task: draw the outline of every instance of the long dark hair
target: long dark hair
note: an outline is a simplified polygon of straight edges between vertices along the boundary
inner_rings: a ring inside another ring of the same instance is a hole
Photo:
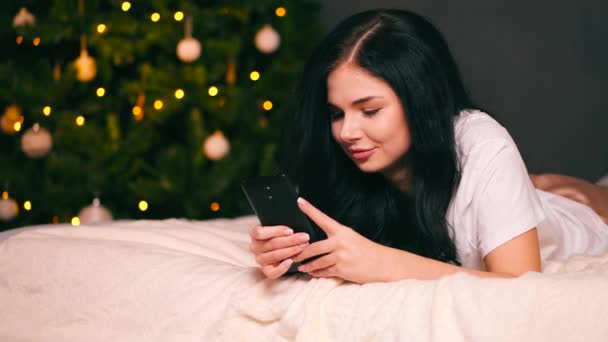
[[[412,12],[392,9],[366,11],[349,17],[328,34],[312,54],[305,67],[296,93],[292,111],[286,120],[278,153],[278,165],[299,187],[300,195],[341,223],[380,243],[442,261],[459,264],[455,246],[445,216],[460,179],[460,174],[455,144],[453,119],[462,109],[474,108],[462,81],[456,64],[442,35],[429,21]],[[413,191],[405,194],[379,173],[364,173],[350,160],[332,137],[326,85],[327,76],[346,60],[388,83],[402,103],[413,142],[406,156],[412,168]]]

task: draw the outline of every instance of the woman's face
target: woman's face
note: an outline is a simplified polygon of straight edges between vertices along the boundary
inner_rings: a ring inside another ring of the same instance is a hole
[[[411,139],[408,125],[406,121],[402,104],[394,91],[385,81],[370,74],[364,70],[348,64],[343,64],[329,74],[327,81],[328,95],[328,104],[331,121],[332,134],[335,140],[356,165],[364,172],[382,172],[391,178],[395,172],[401,173],[405,167],[403,161],[405,156],[411,145]]]

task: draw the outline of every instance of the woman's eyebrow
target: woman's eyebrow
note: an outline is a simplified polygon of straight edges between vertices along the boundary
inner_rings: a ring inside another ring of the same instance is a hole
[[[355,105],[363,103],[376,98],[384,98],[381,96],[366,96],[368,97],[361,98],[356,100],[352,102],[352,105]],[[329,106],[336,108],[340,108],[330,102],[328,102],[328,106]]]

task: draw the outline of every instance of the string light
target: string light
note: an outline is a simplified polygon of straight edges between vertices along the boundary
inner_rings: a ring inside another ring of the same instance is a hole
[[[286,9],[283,7],[279,7],[275,10],[275,14],[279,17],[284,17],[286,14]]]
[[[96,92],[97,96],[99,97],[103,97],[105,94],[105,89],[103,87],[99,87]]]
[[[273,105],[271,101],[268,100],[263,103],[263,108],[268,111],[272,109],[273,107]]]
[[[250,79],[254,81],[255,81],[259,80],[260,76],[260,73],[257,71],[252,71],[250,74]]]
[[[21,122],[15,122],[13,126],[13,127],[15,131],[15,132],[19,132],[21,130],[22,124]]]
[[[122,10],[126,12],[127,11],[131,8],[131,6],[130,2],[124,1],[126,2],[123,2],[121,6]]]
[[[151,20],[154,22],[158,22],[160,19],[160,14],[156,12],[151,15]]]
[[[135,116],[139,116],[141,113],[142,112],[141,107],[137,106],[134,106],[132,110],[132,114]]]
[[[10,197],[9,196],[8,192],[4,191],[2,194],[2,199],[6,200]]]
[[[45,106],[43,109],[43,114],[46,116],[50,116],[51,112],[51,107],[49,106]]]
[[[185,95],[184,91],[181,89],[177,89],[175,92],[175,97],[178,99],[182,99]]]
[[[99,33],[101,34],[104,33],[106,29],[106,25],[104,24],[99,24],[97,27],[98,34]]]
[[[210,209],[215,212],[219,211],[220,207],[219,203],[217,202],[212,202],[210,206]]]
[[[30,211],[32,207],[31,203],[28,199],[28,201],[25,201],[23,205],[25,210],[28,211]]]
[[[180,21],[183,20],[184,16],[184,13],[180,11],[179,11],[174,14],[174,18],[176,21]]]
[[[213,86],[209,88],[208,93],[211,96],[216,96],[218,93],[218,88],[214,86]]]
[[[40,43],[40,39],[39,37],[35,37],[33,40],[33,44],[34,46],[38,46]]]
[[[79,115],[76,119],[76,124],[79,126],[83,126],[85,123],[85,118],[81,115]]]
[[[73,217],[71,220],[72,227],[73,226],[78,226],[80,225],[80,221],[79,217]]]
[[[17,44],[19,45],[21,44],[23,40],[23,36],[17,36],[16,39]]]
[[[160,100],[156,100],[153,105],[154,105],[154,108],[158,110],[162,109],[163,105],[163,102]]]
[[[54,224],[58,224],[59,222],[59,217],[57,216],[53,216],[52,221]]]
[[[138,206],[139,210],[143,212],[147,210],[148,208],[148,203],[145,201],[143,200],[139,202]]]

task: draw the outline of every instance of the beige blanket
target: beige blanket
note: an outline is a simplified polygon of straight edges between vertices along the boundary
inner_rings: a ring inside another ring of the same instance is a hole
[[[0,341],[356,341],[608,341],[608,257],[577,257],[567,262],[546,265],[542,274],[529,273],[518,279],[482,279],[460,274],[433,281],[404,280],[399,282],[358,285],[330,279],[311,279],[306,276],[289,277],[276,281],[267,280],[259,273],[247,248],[247,230],[258,221],[249,216],[231,220],[192,221],[180,220],[150,221],[125,221],[93,226],[70,227],[66,225],[29,228],[0,242]]]

